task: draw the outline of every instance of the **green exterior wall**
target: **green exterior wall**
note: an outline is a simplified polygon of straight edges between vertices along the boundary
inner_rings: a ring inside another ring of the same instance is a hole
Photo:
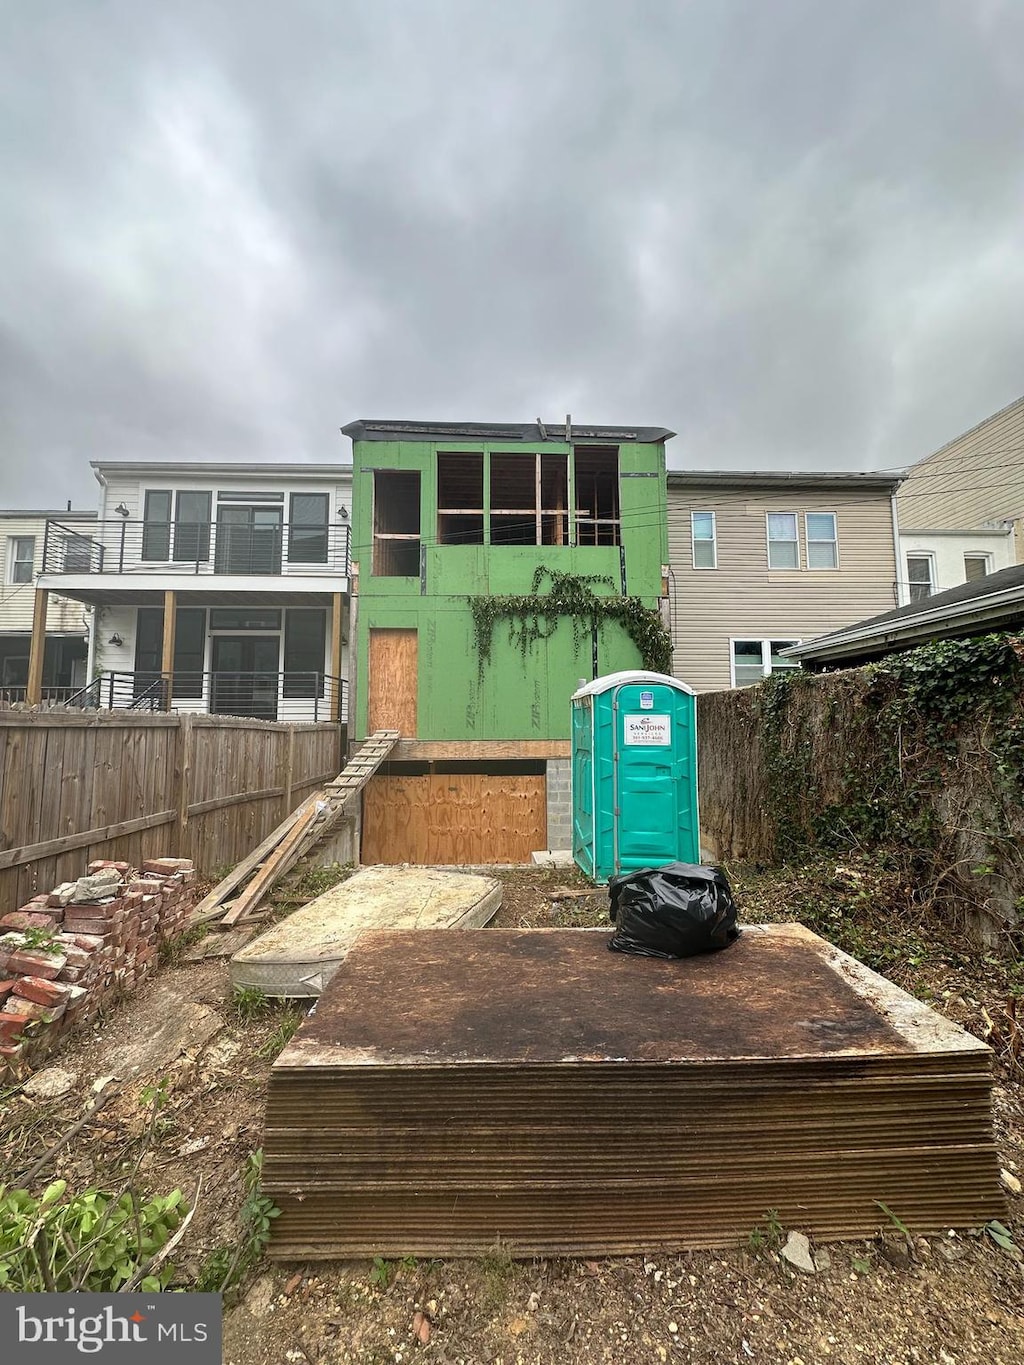
[[[357,625],[353,664],[355,671],[354,738],[366,736],[369,631],[374,628],[410,628],[418,630],[418,738],[424,740],[562,740],[570,735],[570,698],[581,680],[592,678],[592,647],[589,629],[576,649],[572,621],[562,617],[552,637],[536,643],[525,657],[509,641],[507,624],[496,624],[491,657],[480,676],[467,596],[486,593],[501,595],[529,593],[535,568],[542,566],[577,575],[604,575],[619,588],[624,558],[626,591],[654,609],[661,593],[661,567],[668,562],[664,445],[619,443],[619,482],[623,556],[618,547],[437,545],[436,451],[484,451],[485,505],[488,501],[489,451],[525,454],[571,452],[566,444],[355,441],[353,456],[353,558],[359,565]],[[372,575],[373,472],[378,469],[419,470],[423,578]],[[642,666],[638,651],[618,624],[608,621],[599,630],[599,672],[603,674]]]

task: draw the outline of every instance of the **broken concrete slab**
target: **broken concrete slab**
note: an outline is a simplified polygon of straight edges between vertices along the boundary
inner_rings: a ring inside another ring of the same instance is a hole
[[[257,988],[269,996],[300,999],[319,997],[361,931],[383,929],[468,929],[486,926],[502,904],[501,882],[489,877],[416,866],[368,866],[286,918],[236,953],[229,966],[234,989]]]
[[[155,1022],[151,1031],[141,1036],[127,1039],[116,1036],[101,1043],[96,1056],[96,1064],[102,1071],[114,1074],[122,1081],[169,1068],[183,1053],[197,1051],[219,1032],[223,1025],[222,1017],[211,1008],[190,998],[186,992],[166,983],[156,982],[147,1004],[147,1016]]]
[[[796,1231],[791,1231],[784,1246],[781,1250],[781,1255],[788,1264],[804,1273],[814,1274],[818,1268],[812,1255],[809,1240],[806,1235]]]

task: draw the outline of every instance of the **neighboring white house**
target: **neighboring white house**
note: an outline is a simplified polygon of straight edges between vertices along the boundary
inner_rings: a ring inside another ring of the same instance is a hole
[[[73,559],[75,544],[81,543],[92,534],[96,523],[96,512],[29,510],[0,510],[0,702],[24,701],[28,672],[36,579],[42,568],[47,522],[60,523]],[[86,684],[89,625],[89,609],[79,601],[55,595],[49,597],[46,624],[46,642],[42,677],[43,695],[46,700],[63,700]]]
[[[351,467],[342,465],[94,462],[92,467],[101,488],[99,514],[87,542],[68,547],[59,515],[47,523],[45,555],[37,588],[75,599],[95,612],[89,655],[90,692],[85,704],[241,715],[288,721],[347,718],[346,694],[351,494]]]
[[[1014,545],[1013,522],[990,529],[966,530],[919,530],[900,533],[901,559],[903,579],[901,601],[909,603],[921,601],[935,594],[968,582],[973,582],[1014,564]]]

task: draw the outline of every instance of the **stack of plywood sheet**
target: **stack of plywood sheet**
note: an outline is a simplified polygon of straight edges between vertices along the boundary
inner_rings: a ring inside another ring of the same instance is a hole
[[[737,1244],[774,1208],[784,1224],[826,1239],[870,1235],[888,1222],[882,1202],[917,1233],[1004,1217],[990,1118],[990,1056],[984,1045],[805,929],[790,925],[749,928],[727,952],[680,962],[610,954],[605,931],[375,932],[361,937],[272,1071],[264,1146],[264,1186],[281,1207],[270,1251],[283,1258],[479,1254],[500,1239],[521,1255],[608,1254]]]

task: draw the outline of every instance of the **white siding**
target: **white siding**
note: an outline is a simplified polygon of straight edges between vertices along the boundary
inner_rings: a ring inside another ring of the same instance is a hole
[[[901,534],[901,574],[907,588],[907,555],[926,554],[931,556],[934,567],[934,591],[939,592],[962,584],[967,581],[964,559],[968,555],[986,555],[989,561],[988,572],[993,573],[1011,566],[1013,562],[1013,540],[1010,532],[952,532],[947,534],[922,532]]]
[[[26,516],[16,513],[0,513],[0,634],[31,633],[35,591],[35,580],[42,568],[46,518],[41,516]],[[47,633],[85,635],[86,629],[82,619],[87,610],[81,603],[50,593],[47,616]],[[32,537],[34,541],[34,556],[32,582],[23,585],[10,582],[12,541],[21,537]],[[84,518],[71,513],[54,514],[61,525],[88,535],[95,522],[95,518]]]

